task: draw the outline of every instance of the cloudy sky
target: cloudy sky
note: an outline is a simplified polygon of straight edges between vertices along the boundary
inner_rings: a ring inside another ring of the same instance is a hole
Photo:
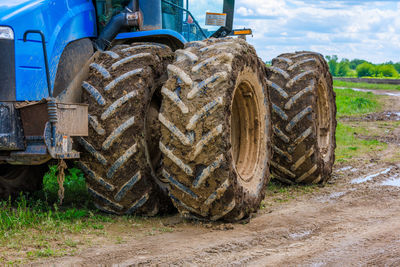
[[[400,61],[400,1],[343,0],[339,1],[331,0],[327,1],[315,0],[300,1],[296,0],[236,0],[235,7],[235,17],[234,28],[249,27],[253,29],[254,35],[246,40],[256,47],[259,56],[265,60],[269,60],[282,53],[304,50],[310,50],[319,52],[325,55],[336,55],[340,58],[347,58],[351,59],[358,58],[365,59],[375,63],[385,62],[391,60],[395,62]],[[211,11],[210,0],[205,6],[202,0],[190,0],[194,5],[190,6],[191,11],[196,4]],[[214,5],[222,0],[214,0]]]
[[[308,50],[317,51],[325,55],[337,55],[341,58],[359,58],[378,63],[391,60],[396,62],[400,61],[400,1],[376,1],[360,0],[324,1],[310,0],[306,1],[290,0],[236,0],[235,27],[249,27],[254,29],[254,36],[247,39],[255,46],[259,54],[263,59],[268,60],[281,53],[302,50]]]

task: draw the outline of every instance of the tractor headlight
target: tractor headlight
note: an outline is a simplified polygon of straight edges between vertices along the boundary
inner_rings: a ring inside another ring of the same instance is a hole
[[[14,33],[12,29],[10,27],[0,26],[0,39],[14,40]]]

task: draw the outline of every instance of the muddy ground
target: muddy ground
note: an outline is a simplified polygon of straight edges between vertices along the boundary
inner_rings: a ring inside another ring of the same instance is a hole
[[[305,188],[288,197],[288,192],[268,192],[264,201],[263,208],[248,221],[236,224],[213,224],[184,221],[177,216],[160,218],[161,224],[171,230],[161,234],[128,236],[122,244],[104,243],[82,250],[74,256],[43,261],[38,263],[45,265],[52,263],[63,265],[109,265],[114,264],[123,266],[138,265],[210,265],[217,266],[224,265],[283,266],[338,266],[361,265],[400,266],[400,141],[387,142],[387,148],[381,151],[372,151],[347,162],[340,162],[335,164],[332,180],[324,187]],[[372,127],[380,119],[397,121],[397,116],[380,113],[365,117],[338,120],[349,124],[366,123]],[[391,112],[400,112],[400,101],[398,97],[388,95],[387,102]],[[400,133],[400,124],[394,124],[396,128],[391,130],[390,134],[395,135]],[[124,229],[125,232],[135,231],[135,224]],[[383,132],[378,137],[384,140],[388,133]]]

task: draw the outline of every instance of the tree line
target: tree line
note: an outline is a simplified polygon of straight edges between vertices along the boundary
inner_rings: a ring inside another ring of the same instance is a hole
[[[362,77],[385,78],[400,78],[400,62],[394,63],[391,61],[385,63],[379,64],[374,64],[365,60],[359,59],[347,60],[349,59],[344,58],[339,61],[336,55],[328,56],[325,57],[328,63],[331,74],[335,77]]]

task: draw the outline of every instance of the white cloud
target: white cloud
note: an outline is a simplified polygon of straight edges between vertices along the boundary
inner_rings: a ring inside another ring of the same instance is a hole
[[[325,55],[336,54],[340,57],[350,58],[362,58],[373,62],[400,61],[400,6],[399,1],[375,1],[359,0],[323,1],[311,0],[307,1],[291,0],[236,0],[235,27],[251,27],[255,36],[247,38],[249,42],[255,46],[260,56],[267,61],[281,53],[305,50],[315,50]]]
[[[252,9],[248,8],[241,6],[243,7],[240,7],[236,10],[237,14],[244,16],[246,16],[253,15],[254,13],[254,11]]]

